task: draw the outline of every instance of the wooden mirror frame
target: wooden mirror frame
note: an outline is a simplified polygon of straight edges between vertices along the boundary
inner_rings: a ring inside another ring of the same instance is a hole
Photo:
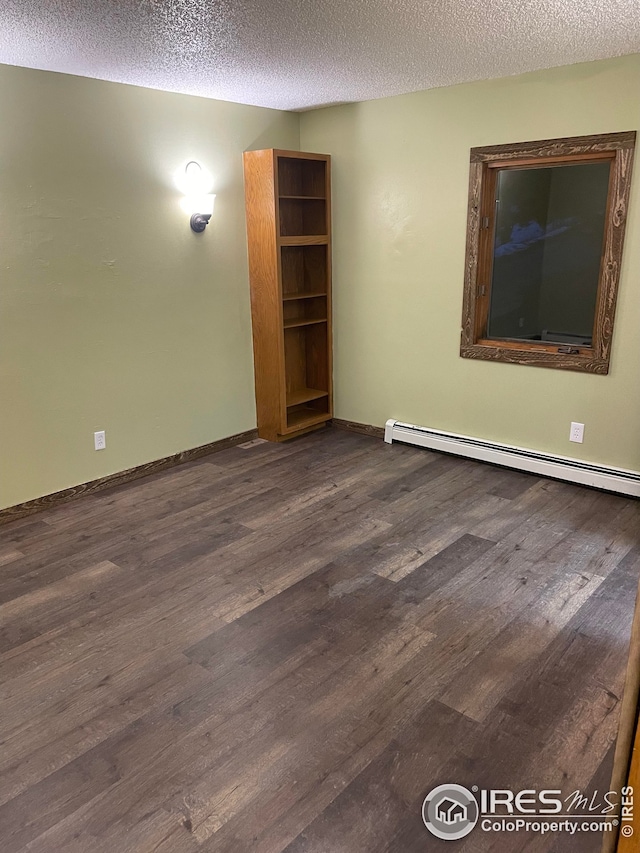
[[[464,291],[460,356],[466,358],[524,364],[607,375],[609,368],[615,311],[629,198],[636,132],[625,132],[492,146],[471,149]],[[571,346],[556,343],[508,339],[489,339],[487,334],[493,261],[496,180],[499,169],[594,162],[605,160],[612,162],[610,177],[604,239],[595,310],[592,346]]]

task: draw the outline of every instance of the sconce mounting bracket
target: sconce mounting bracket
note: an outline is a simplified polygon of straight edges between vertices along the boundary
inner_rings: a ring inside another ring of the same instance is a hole
[[[205,214],[195,213],[191,215],[190,221],[190,225],[191,229],[195,232],[200,233],[204,231],[211,217],[211,214]]]

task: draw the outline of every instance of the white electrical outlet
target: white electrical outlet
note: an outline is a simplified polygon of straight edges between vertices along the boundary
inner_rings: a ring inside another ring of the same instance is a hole
[[[582,423],[572,422],[570,432],[570,442],[582,443],[584,439],[584,424]]]
[[[94,432],[94,447],[96,451],[106,449],[106,434],[104,430],[100,431]]]

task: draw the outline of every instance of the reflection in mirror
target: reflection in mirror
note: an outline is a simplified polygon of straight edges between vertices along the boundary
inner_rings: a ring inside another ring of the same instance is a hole
[[[496,208],[490,307],[488,321],[488,338],[557,342],[576,346],[592,346],[597,293],[604,239],[611,161],[595,162],[537,168],[505,168],[498,171],[496,186]]]

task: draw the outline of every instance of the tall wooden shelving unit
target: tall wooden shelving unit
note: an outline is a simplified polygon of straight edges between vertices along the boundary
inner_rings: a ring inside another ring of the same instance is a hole
[[[281,441],[319,428],[332,418],[331,242],[330,156],[269,149],[244,153],[245,190],[258,427],[260,437],[274,441]]]

